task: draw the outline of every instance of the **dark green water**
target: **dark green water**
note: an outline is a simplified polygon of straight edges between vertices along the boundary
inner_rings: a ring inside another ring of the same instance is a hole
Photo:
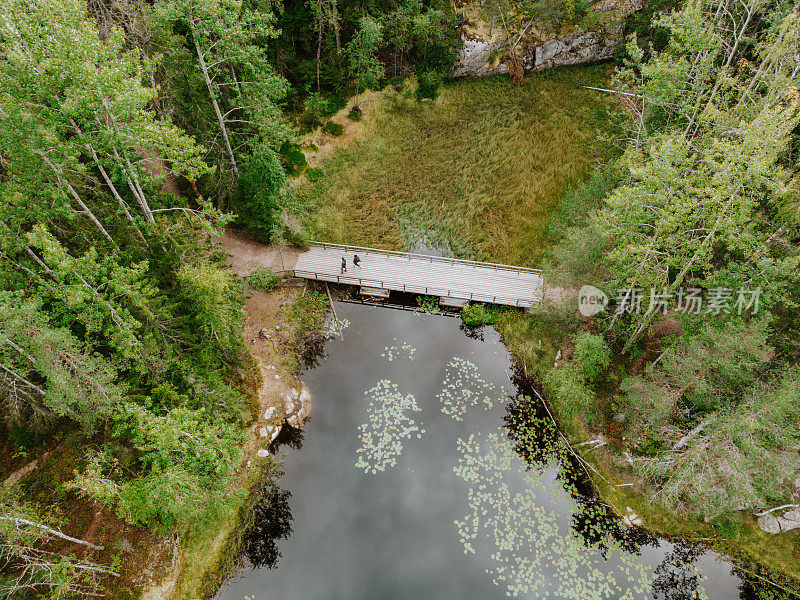
[[[310,421],[305,430],[302,450],[285,449],[284,475],[277,484],[291,494],[261,509],[261,524],[251,535],[250,556],[257,562],[273,562],[275,546],[280,554],[272,568],[247,566],[218,593],[218,600],[254,600],[499,599],[511,592],[522,598],[706,598],[724,600],[748,597],[729,565],[696,548],[659,541],[636,529],[628,529],[606,516],[596,517],[592,501],[569,493],[571,479],[580,479],[568,464],[559,464],[547,450],[550,437],[542,431],[540,451],[548,458],[527,470],[502,429],[509,400],[517,395],[510,358],[494,331],[485,329],[480,340],[465,334],[458,319],[342,303],[336,305],[339,318],[351,321],[342,338],[330,340],[318,365],[302,376],[315,398]],[[363,432],[372,432],[373,450],[363,451]]]

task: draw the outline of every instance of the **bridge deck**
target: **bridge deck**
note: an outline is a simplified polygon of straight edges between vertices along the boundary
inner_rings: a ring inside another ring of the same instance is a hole
[[[310,249],[298,257],[294,272],[297,277],[435,296],[522,307],[529,307],[542,300],[543,282],[541,271],[519,267],[365,248],[313,242]],[[340,270],[342,256],[346,258],[348,272],[341,274]],[[354,266],[352,260],[355,253],[361,258],[361,268]]]

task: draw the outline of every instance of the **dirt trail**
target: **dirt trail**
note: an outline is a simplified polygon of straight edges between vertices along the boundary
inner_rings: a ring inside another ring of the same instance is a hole
[[[228,230],[217,239],[228,254],[228,263],[232,266],[235,273],[240,276],[248,276],[259,266],[269,267],[276,272],[288,271],[293,269],[300,253],[298,249],[282,246],[269,246],[252,241],[232,230]]]

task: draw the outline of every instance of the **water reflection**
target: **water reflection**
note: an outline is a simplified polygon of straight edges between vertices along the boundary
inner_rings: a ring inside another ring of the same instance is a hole
[[[247,558],[252,567],[257,568],[275,569],[281,554],[278,547],[278,541],[289,538],[292,532],[292,516],[290,505],[291,492],[281,489],[276,486],[271,486],[266,495],[256,506],[254,510],[254,522],[247,532],[244,539],[244,550]]]
[[[304,429],[296,428],[285,422],[278,434],[269,447],[270,454],[275,454],[283,448],[294,450],[301,450],[304,442]],[[307,426],[312,417],[307,417],[304,424]]]
[[[656,578],[653,584],[653,597],[662,600],[691,600],[704,596],[701,581],[700,568],[696,563],[704,551],[700,546],[683,541],[679,541],[665,557],[663,561],[655,569]]]
[[[395,600],[498,600],[510,594],[525,598],[592,599],[702,598],[704,586],[711,600],[737,599],[739,582],[727,566],[695,546],[693,555],[638,528],[626,528],[608,507],[592,495],[590,481],[535,396],[530,383],[512,365],[494,329],[463,327],[453,319],[353,304],[337,304],[337,314],[351,323],[346,335],[328,340],[327,356],[302,377],[314,396],[313,419],[307,426],[303,451],[285,452],[284,490],[259,509],[258,522],[266,525],[252,532],[253,564],[272,566],[282,552],[279,568],[248,571],[222,588],[219,600],[240,600],[249,594],[260,600],[310,600],[391,598]],[[302,433],[285,429],[287,438],[275,440],[286,448],[302,443]]]

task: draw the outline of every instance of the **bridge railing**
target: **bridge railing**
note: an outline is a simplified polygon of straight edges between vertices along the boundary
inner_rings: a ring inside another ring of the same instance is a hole
[[[411,293],[489,303],[520,307],[530,307],[539,302],[541,298],[522,299],[510,297],[468,292],[451,289],[407,284],[386,280],[368,279],[349,275],[325,273],[294,269],[294,275],[301,278],[368,287],[386,289]]]
[[[542,270],[496,263],[474,261],[447,257],[440,257],[404,252],[395,251],[348,245],[337,244],[325,242],[309,241],[308,245],[319,247],[325,249],[329,248],[338,250],[345,253],[358,252],[384,255],[417,260],[433,263],[445,263],[476,267],[488,268],[519,273],[528,273],[542,275]]]

